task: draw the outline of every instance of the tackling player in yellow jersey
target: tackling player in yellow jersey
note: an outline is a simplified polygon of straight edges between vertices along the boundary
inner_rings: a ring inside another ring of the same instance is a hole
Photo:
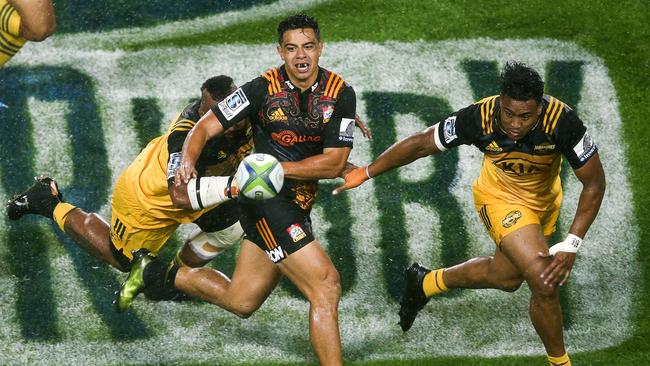
[[[18,52],[27,41],[42,41],[55,32],[56,24],[54,9],[51,0],[0,0],[0,68]]]
[[[199,118],[216,103],[236,89],[232,79],[222,75],[207,80],[201,87],[202,96],[200,100],[190,104],[170,125],[166,133],[150,142],[117,180],[111,200],[112,216],[110,225],[96,213],[88,213],[64,201],[54,180],[41,176],[32,187],[12,199],[6,206],[9,219],[16,220],[26,214],[38,214],[52,219],[85,251],[122,271],[129,271],[134,252],[140,255],[150,252],[156,254],[180,224],[195,222],[201,229],[193,232],[175,260],[179,265],[202,266],[224,249],[240,241],[243,236],[236,201],[228,200],[229,192],[224,191],[242,158],[252,150],[252,133],[246,121],[231,127],[223,137],[211,140],[202,152],[197,166],[200,175],[215,175],[199,179],[209,183],[203,188],[214,188],[216,197],[198,207],[192,203],[192,193],[196,194],[194,185],[174,184],[175,171],[180,161],[180,153],[185,137]]]
[[[481,172],[473,185],[475,208],[497,247],[493,255],[474,258],[452,267],[430,271],[416,262],[406,270],[406,285],[400,302],[399,323],[404,331],[409,330],[417,314],[433,296],[454,288],[491,288],[514,292],[525,281],[531,287],[530,318],[545,347],[549,365],[571,365],[564,343],[562,314],[559,298],[559,287],[567,283],[579,248],[588,229],[597,215],[605,190],[605,177],[596,146],[575,112],[560,100],[543,94],[544,83],[536,71],[520,63],[512,62],[506,64],[501,76],[501,94],[484,99],[452,114],[442,121],[393,145],[367,166],[355,169],[345,177],[345,184],[335,190],[334,194],[358,186],[370,178],[418,159],[464,144],[475,145],[484,155]],[[567,160],[583,186],[574,220],[564,241],[548,248],[547,239],[554,232],[562,198],[560,171],[562,156]]]

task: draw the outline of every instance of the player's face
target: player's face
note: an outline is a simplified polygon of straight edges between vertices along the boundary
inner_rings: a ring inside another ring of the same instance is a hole
[[[516,141],[524,137],[535,125],[541,113],[542,105],[534,99],[523,101],[516,100],[508,96],[501,95],[500,100],[501,109],[500,107],[499,124],[501,129],[509,138]]]
[[[309,28],[289,30],[284,32],[282,43],[278,47],[278,52],[285,64],[286,70],[291,82],[303,90],[312,86],[316,80],[318,73],[319,60],[323,47],[323,43],[318,40],[313,29]]]

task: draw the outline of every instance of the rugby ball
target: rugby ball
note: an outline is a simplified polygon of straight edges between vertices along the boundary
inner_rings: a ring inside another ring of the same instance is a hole
[[[281,165],[276,158],[270,155],[262,153],[254,153],[244,158],[239,165],[235,176],[240,190],[240,194],[247,198],[255,200],[266,200],[274,197],[279,193],[283,186],[284,178],[284,173]]]

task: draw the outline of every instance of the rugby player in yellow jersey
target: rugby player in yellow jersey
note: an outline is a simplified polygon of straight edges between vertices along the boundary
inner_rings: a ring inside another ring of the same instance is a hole
[[[597,215],[605,190],[605,177],[596,147],[582,122],[571,108],[556,98],[543,94],[543,81],[536,71],[520,63],[512,62],[506,64],[501,75],[501,95],[489,97],[452,114],[444,120],[391,146],[368,166],[357,168],[345,176],[345,184],[335,190],[334,194],[358,186],[368,179],[421,158],[464,144],[475,145],[484,155],[481,172],[473,185],[475,208],[497,246],[493,255],[474,258],[452,267],[432,271],[415,263],[406,270],[406,284],[400,303],[399,322],[404,332],[410,328],[417,314],[432,296],[446,291],[450,288],[491,288],[514,292],[525,281],[531,287],[530,318],[545,347],[549,365],[571,365],[564,343],[562,315],[559,297],[559,287],[567,283],[579,248],[588,229]],[[554,232],[562,198],[560,171],[562,156],[567,160],[582,185],[582,189],[573,222],[564,241],[548,248],[547,239]]]
[[[55,32],[56,24],[54,9],[51,0],[0,0],[0,68],[18,52],[27,41],[42,41]]]
[[[40,177],[32,187],[12,199],[6,206],[9,219],[16,220],[26,214],[38,214],[52,219],[85,251],[122,271],[129,271],[134,251],[140,255],[149,252],[156,254],[181,223],[195,223],[200,227],[189,238],[175,260],[179,265],[200,266],[212,259],[222,250],[240,241],[244,233],[238,222],[239,216],[236,201],[230,200],[214,208],[217,204],[226,200],[224,189],[239,162],[252,148],[252,132],[245,121],[230,128],[224,137],[211,140],[202,151],[198,170],[201,175],[215,175],[199,179],[205,181],[204,188],[215,188],[219,197],[196,207],[189,196],[194,188],[185,184],[175,185],[174,178],[180,159],[180,153],[185,137],[199,118],[215,104],[236,89],[231,78],[221,75],[207,80],[201,87],[201,99],[188,105],[180,115],[171,123],[166,133],[150,142],[117,180],[111,201],[112,217],[110,225],[96,213],[88,213],[68,203],[63,201],[55,181],[46,177]]]

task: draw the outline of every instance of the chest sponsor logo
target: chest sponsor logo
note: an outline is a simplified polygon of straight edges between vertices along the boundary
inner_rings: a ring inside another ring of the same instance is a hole
[[[502,221],[502,226],[505,228],[509,228],[516,224],[521,217],[522,217],[522,213],[518,210],[516,210],[508,213],[504,219]]]
[[[275,110],[271,111],[268,117],[271,122],[282,122],[286,123],[288,120],[287,116],[285,114],[281,108],[276,108]]]
[[[512,176],[521,176],[537,174],[542,172],[548,170],[549,164],[545,164],[537,163],[524,159],[518,158],[502,159],[502,160],[495,161],[492,163],[506,174]]]
[[[297,223],[290,226],[290,227],[286,229],[291,238],[292,238],[293,242],[297,242],[306,237],[306,235],[301,226]]]
[[[281,261],[286,258],[286,255],[281,246],[278,246],[273,249],[269,250],[265,250],[266,253],[270,260],[274,262],[275,263],[277,263]]]
[[[573,149],[580,161],[586,161],[589,157],[593,155],[597,148],[596,144],[586,131],[583,136],[573,148]]]
[[[271,138],[278,143],[283,146],[292,146],[297,143],[312,142],[321,142],[321,135],[297,135],[294,131],[286,130],[278,133],[272,133]]]
[[[456,116],[452,116],[447,118],[444,122],[443,131],[443,136],[446,144],[450,143],[457,138],[456,131],[455,133],[455,128]]]
[[[339,139],[341,141],[352,142],[354,137],[354,130],[355,128],[354,119],[347,118],[343,118],[341,121],[338,140]]]
[[[217,104],[219,109],[227,120],[230,120],[241,111],[250,104],[250,103],[242,89],[238,87],[238,89],[222,101]]]

